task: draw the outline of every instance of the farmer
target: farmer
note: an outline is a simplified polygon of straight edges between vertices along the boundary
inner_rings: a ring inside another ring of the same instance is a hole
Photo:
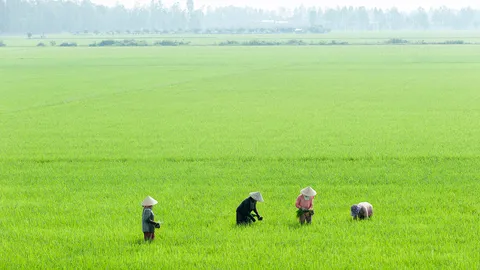
[[[144,239],[145,241],[150,240],[148,241],[154,240],[155,236],[155,228],[160,228],[160,223],[154,221],[154,214],[152,210],[153,205],[155,205],[158,203],[156,200],[149,196],[148,196],[143,200],[142,204],[143,208],[142,221],[142,228],[144,235]]]
[[[317,194],[315,190],[314,190],[310,187],[306,187],[300,191],[301,194],[297,197],[295,205],[298,209],[297,212],[297,216],[299,219],[301,225],[303,225],[306,220],[308,224],[310,224],[312,219],[312,215],[314,214],[313,205],[313,200],[315,195]]]
[[[258,202],[262,202],[264,201],[262,196],[260,192],[251,192],[249,197],[244,200],[237,208],[236,211],[236,221],[237,225],[246,224],[250,224],[251,222],[255,222],[254,216],[251,214],[252,210],[260,221],[264,218],[260,216],[256,208],[257,201]]]
[[[351,208],[351,215],[355,221],[357,218],[361,219],[370,218],[373,214],[373,207],[370,203],[366,202],[360,202],[362,203],[352,205]]]

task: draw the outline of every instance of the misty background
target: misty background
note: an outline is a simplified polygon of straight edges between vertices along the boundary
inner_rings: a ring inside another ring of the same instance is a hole
[[[114,4],[109,0],[103,4],[86,0],[79,1],[23,0],[0,0],[0,34],[22,34],[31,33],[35,34],[70,33],[105,33],[109,32],[176,33],[186,32],[205,33],[245,33],[255,29],[260,33],[268,33],[270,29],[284,28],[289,29],[303,29],[307,32],[324,33],[323,29],[334,31],[384,31],[407,30],[480,30],[480,8],[470,6],[454,8],[444,6],[408,9],[356,6],[321,7],[301,5],[286,7],[274,7],[262,8],[251,6],[231,6],[205,5],[205,0],[199,4],[193,0],[171,3],[155,0],[130,6],[119,3]],[[414,6],[414,1],[405,1],[410,6]]]

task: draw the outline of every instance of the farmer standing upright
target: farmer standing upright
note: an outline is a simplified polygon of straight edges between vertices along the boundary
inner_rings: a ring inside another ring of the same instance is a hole
[[[236,212],[236,221],[237,225],[244,224],[248,224],[255,221],[254,216],[250,213],[253,211],[256,215],[259,221],[264,219],[260,216],[257,210],[256,206],[257,202],[262,202],[264,201],[262,196],[260,192],[251,192],[249,197],[242,201],[242,203],[237,207]]]
[[[144,235],[144,239],[145,241],[150,240],[148,241],[154,240],[155,236],[155,228],[160,228],[160,224],[159,222],[155,222],[154,218],[154,214],[152,210],[153,205],[155,205],[158,203],[156,200],[149,196],[148,196],[143,200],[142,204],[143,208],[142,221],[142,228]]]
[[[308,224],[310,224],[312,220],[312,216],[314,213],[313,208],[313,204],[314,196],[316,195],[316,191],[314,190],[310,187],[306,187],[300,191],[301,194],[297,197],[295,205],[298,209],[297,212],[297,216],[299,219],[301,225],[303,225],[306,220]]]

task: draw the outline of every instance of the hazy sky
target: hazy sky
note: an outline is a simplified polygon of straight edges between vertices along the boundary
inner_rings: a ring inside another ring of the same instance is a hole
[[[246,5],[254,7],[275,9],[280,6],[287,7],[293,7],[298,6],[303,3],[306,6],[328,7],[343,6],[359,6],[372,7],[389,8],[395,6],[400,9],[405,10],[410,10],[421,6],[427,9],[432,6],[437,7],[444,5],[451,8],[457,8],[469,6],[473,8],[480,8],[480,0],[194,0],[196,7],[201,7],[202,5],[221,6],[231,5],[240,6],[244,6]],[[117,2],[121,3],[127,7],[131,7],[138,3],[142,5],[150,2],[150,0],[91,0],[92,2],[107,5],[113,5]],[[165,5],[169,6],[178,1],[183,6],[187,0],[164,0],[162,1]]]

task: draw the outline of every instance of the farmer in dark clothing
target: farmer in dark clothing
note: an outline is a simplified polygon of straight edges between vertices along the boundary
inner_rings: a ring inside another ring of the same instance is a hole
[[[370,218],[373,214],[373,207],[370,203],[366,202],[360,202],[362,203],[352,205],[351,208],[351,216],[356,220],[357,218],[362,220]]]
[[[237,208],[236,211],[236,221],[237,225],[244,224],[248,224],[255,221],[254,216],[250,213],[253,211],[256,215],[259,221],[264,219],[260,216],[256,208],[256,203],[259,202],[263,202],[263,198],[260,192],[251,192],[249,197],[244,200]]]
[[[153,205],[157,204],[158,202],[156,200],[149,196],[147,196],[142,203],[143,208],[144,207],[142,215],[142,229],[144,233],[144,241],[151,240],[149,241],[154,240],[155,236],[155,228],[160,228],[160,223],[154,221],[154,214],[152,210]]]

